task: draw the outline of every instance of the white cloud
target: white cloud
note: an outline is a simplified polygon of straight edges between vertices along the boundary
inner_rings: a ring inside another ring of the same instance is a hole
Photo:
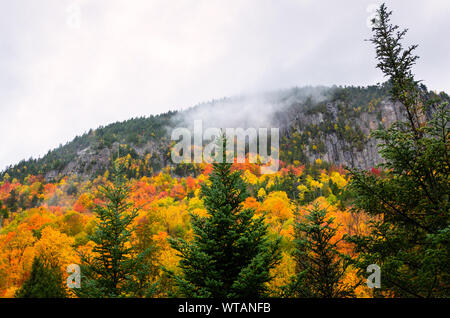
[[[0,169],[21,159],[45,154],[48,150],[92,128],[115,121],[187,107],[206,100],[249,92],[286,88],[297,85],[340,84],[368,85],[382,80],[381,73],[374,68],[373,49],[364,39],[370,37],[370,30],[366,27],[367,7],[376,1],[347,0],[344,5],[338,1],[266,0],[132,0],[25,0],[11,1],[1,0],[0,28]],[[393,22],[410,28],[409,39],[420,44],[419,53],[421,57],[416,73],[430,88],[450,91],[450,81],[442,71],[450,68],[447,53],[450,48],[445,34],[450,25],[448,18],[450,3],[442,1],[402,1],[387,1],[394,11]],[[77,6],[80,10],[80,20],[76,18]]]

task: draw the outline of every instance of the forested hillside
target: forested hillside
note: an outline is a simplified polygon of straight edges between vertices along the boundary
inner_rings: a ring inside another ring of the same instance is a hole
[[[284,163],[310,163],[319,158],[331,164],[370,169],[382,161],[378,154],[375,140],[369,138],[370,132],[381,127],[388,127],[394,122],[405,118],[404,109],[397,103],[393,103],[389,97],[389,83],[378,86],[360,87],[304,87],[269,93],[261,96],[250,96],[226,99],[204,103],[182,112],[170,112],[159,115],[132,119],[92,130],[49,152],[41,158],[25,160],[4,170],[0,176],[23,180],[28,175],[41,175],[47,180],[57,180],[65,176],[79,176],[85,179],[91,179],[103,174],[110,166],[111,159],[129,154],[137,162],[129,176],[135,177],[149,176],[167,166],[172,164],[169,155],[171,143],[170,134],[173,127],[190,127],[196,119],[200,119],[210,126],[225,127],[257,128],[262,127],[277,127],[281,129],[280,158]],[[437,94],[422,87],[423,99],[431,103],[426,114],[429,119],[433,111],[434,100],[450,101],[449,95],[443,93]],[[177,169],[181,176],[188,171],[194,172],[190,169]],[[219,110],[229,113],[225,122]],[[257,120],[247,120],[250,112]]]

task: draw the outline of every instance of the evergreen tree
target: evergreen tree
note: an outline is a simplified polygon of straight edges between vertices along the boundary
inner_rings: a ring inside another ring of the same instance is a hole
[[[297,201],[298,199],[298,193],[297,188],[300,183],[298,178],[291,169],[289,169],[285,176],[280,177],[276,176],[272,186],[268,188],[268,192],[278,191],[282,191],[286,192],[287,196],[293,201]]]
[[[450,272],[449,183],[450,168],[448,139],[450,114],[447,105],[437,100],[427,104],[421,97],[421,91],[415,80],[411,70],[418,56],[411,55],[416,46],[403,49],[401,41],[407,30],[398,31],[398,27],[390,24],[390,13],[383,4],[378,11],[378,16],[373,26],[374,35],[371,41],[375,44],[379,62],[378,66],[390,80],[392,100],[401,102],[407,114],[407,121],[395,123],[387,129],[378,130],[373,134],[380,142],[380,153],[384,159],[384,172],[380,176],[363,171],[352,170],[350,188],[355,195],[354,206],[357,212],[366,212],[373,216],[371,224],[371,236],[354,236],[349,240],[356,243],[356,251],[360,254],[358,264],[364,274],[368,264],[378,264],[381,268],[381,290],[388,290],[398,297],[450,297]],[[433,117],[429,120],[426,114],[427,108],[434,111]]]
[[[150,281],[149,272],[149,264],[143,260],[152,250],[149,248],[140,253],[131,242],[132,235],[136,228],[131,224],[138,214],[138,209],[128,202],[130,188],[126,184],[123,172],[123,166],[116,163],[113,168],[112,175],[112,184],[100,188],[105,203],[96,205],[94,211],[99,219],[94,234],[89,237],[96,244],[93,250],[95,256],[81,254],[81,288],[73,291],[80,297],[129,297],[150,296],[154,289],[154,285]]]
[[[171,274],[174,278],[181,294],[188,297],[204,297],[221,298],[244,297],[259,297],[267,294],[266,284],[272,278],[268,271],[276,265],[280,258],[279,241],[269,242],[267,235],[267,227],[263,217],[255,217],[253,209],[242,209],[241,204],[247,197],[247,187],[242,178],[240,171],[232,171],[232,165],[225,162],[225,150],[221,162],[215,162],[209,178],[209,183],[202,184],[201,195],[209,216],[201,217],[195,214],[191,214],[194,237],[191,243],[180,239],[170,239],[171,246],[178,251],[181,258],[179,265],[182,270],[182,275]],[[220,140],[223,151],[226,144],[226,138],[222,136]]]
[[[12,212],[16,212],[18,208],[18,196],[15,189],[14,189],[10,191],[10,193],[9,197],[6,201],[6,205],[8,210]]]
[[[39,203],[39,198],[35,195],[33,195],[30,205],[31,208],[37,207]]]
[[[63,298],[67,297],[67,294],[62,273],[60,268],[49,265],[45,260],[40,257],[35,257],[33,261],[30,277],[25,281],[21,288],[17,291],[15,296],[19,298]]]
[[[295,224],[295,246],[294,255],[296,262],[296,274],[291,282],[285,289],[286,295],[303,298],[337,298],[354,296],[354,290],[359,282],[354,285],[343,284],[342,281],[347,269],[350,264],[349,257],[340,253],[337,247],[338,244],[343,238],[336,239],[337,228],[333,218],[326,218],[327,210],[320,207],[316,203],[308,212],[303,221],[298,218]]]

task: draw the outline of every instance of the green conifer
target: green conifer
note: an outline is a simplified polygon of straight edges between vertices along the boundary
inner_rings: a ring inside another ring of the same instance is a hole
[[[295,225],[295,246],[294,255],[296,262],[296,274],[291,283],[285,289],[286,295],[302,298],[333,298],[350,297],[354,296],[354,290],[360,282],[355,282],[355,285],[344,284],[343,279],[350,264],[349,257],[343,254],[338,251],[338,244],[343,238],[336,238],[337,229],[333,218],[326,218],[327,210],[314,204],[303,220],[298,216]]]
[[[269,242],[267,235],[267,227],[263,217],[256,217],[253,209],[242,209],[241,204],[247,197],[247,186],[243,180],[240,171],[232,171],[232,164],[226,162],[225,152],[226,138],[222,137],[220,141],[223,155],[221,162],[215,162],[209,178],[209,182],[202,185],[201,196],[209,216],[201,217],[195,214],[191,214],[194,237],[191,243],[180,239],[171,239],[170,243],[179,253],[181,260],[179,265],[182,270],[182,275],[177,276],[172,273],[182,295],[189,297],[205,297],[220,298],[243,297],[258,297],[266,295],[267,289],[265,284],[271,280],[270,269],[274,267],[280,258],[279,241]]]
[[[148,262],[144,262],[146,257],[151,251],[151,247],[142,252],[138,251],[137,247],[131,243],[132,233],[137,229],[131,224],[138,214],[138,209],[134,207],[133,203],[128,202],[130,188],[126,183],[123,171],[123,166],[115,162],[112,173],[112,184],[100,188],[105,203],[96,205],[94,211],[99,219],[94,234],[89,238],[96,244],[93,250],[94,256],[81,253],[81,288],[73,291],[80,297],[133,297],[148,296],[154,291],[154,286],[150,281],[149,275],[150,271]]]
[[[51,266],[45,262],[45,260],[40,257],[35,257],[33,261],[32,268],[30,276],[16,293],[16,298],[63,298],[67,297],[67,292],[65,287],[62,273],[60,268]]]
[[[385,129],[378,130],[372,134],[380,141],[380,152],[385,162],[381,165],[385,171],[380,175],[356,170],[352,171],[350,189],[355,194],[354,207],[357,212],[366,212],[374,217],[371,223],[371,234],[367,236],[354,236],[349,240],[356,243],[356,250],[359,254],[358,265],[365,276],[367,265],[376,264],[381,267],[381,291],[388,291],[399,297],[450,297],[450,220],[449,205],[450,147],[448,142],[450,115],[448,105],[437,100],[430,102],[423,98],[424,93],[414,78],[411,69],[418,57],[412,54],[416,45],[403,49],[401,42],[407,30],[399,31],[397,26],[390,24],[390,13],[383,4],[378,11],[378,16],[373,26],[374,35],[371,41],[375,44],[379,62],[378,66],[390,80],[392,100],[396,102],[400,102],[406,113],[407,121],[400,121]],[[434,113],[430,120],[427,111]]]

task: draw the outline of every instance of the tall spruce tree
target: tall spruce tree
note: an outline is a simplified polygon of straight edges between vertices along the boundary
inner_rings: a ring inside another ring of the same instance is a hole
[[[61,269],[58,267],[52,266],[46,262],[42,257],[35,257],[33,261],[32,268],[30,276],[16,293],[16,298],[64,298],[68,296],[64,283],[63,275]]]
[[[19,201],[17,193],[15,189],[14,189],[12,190],[11,190],[9,198],[6,201],[6,206],[8,210],[12,212],[16,212],[18,208],[18,203]]]
[[[390,23],[391,14],[384,4],[378,9],[378,16],[374,21],[372,42],[375,44],[379,67],[390,80],[392,101],[400,102],[406,113],[407,120],[394,123],[391,127],[373,132],[373,136],[380,141],[379,150],[385,162],[381,165],[385,170],[380,176],[357,170],[352,170],[350,188],[355,195],[354,208],[356,212],[367,212],[375,218],[371,223],[371,234],[367,236],[354,236],[349,240],[356,243],[356,251],[361,254],[357,262],[363,274],[369,264],[378,264],[381,268],[381,291],[389,291],[398,297],[450,297],[450,272],[449,183],[450,170],[449,153],[450,147],[448,142],[450,113],[447,105],[438,100],[428,102],[423,98],[424,92],[414,79],[412,68],[418,57],[412,54],[417,45],[404,49],[401,43],[407,30],[399,31],[397,26]],[[434,113],[432,117],[427,116],[427,111]]]
[[[263,217],[256,217],[253,209],[242,209],[241,204],[247,197],[247,186],[243,180],[240,171],[232,171],[232,164],[226,162],[226,139],[223,135],[218,141],[223,154],[221,162],[215,162],[209,178],[209,183],[202,184],[201,196],[209,216],[202,217],[195,214],[191,214],[194,237],[190,243],[180,239],[170,239],[171,246],[178,251],[181,258],[179,265],[182,270],[182,275],[171,274],[174,278],[181,294],[188,297],[235,298],[236,297],[258,297],[266,295],[267,289],[265,284],[271,280],[270,269],[274,267],[280,259],[279,240],[269,241],[267,237],[267,227]]]
[[[116,161],[112,169],[112,184],[99,188],[105,203],[96,205],[94,211],[99,219],[94,234],[89,237],[96,244],[93,250],[94,256],[83,253],[81,255],[81,288],[73,291],[80,297],[133,297],[150,296],[155,287],[150,281],[149,275],[150,271],[148,263],[144,261],[151,251],[151,247],[141,252],[131,241],[132,235],[136,228],[131,224],[138,214],[138,208],[134,207],[133,203],[128,202],[130,188],[126,183],[123,171],[123,166]]]
[[[327,210],[314,204],[303,219],[298,216],[295,225],[295,246],[294,255],[296,263],[296,274],[291,282],[285,289],[286,296],[290,296],[304,298],[335,298],[350,297],[354,296],[354,290],[360,282],[356,282],[352,285],[343,283],[343,279],[350,264],[349,257],[339,252],[337,245],[341,242],[343,238],[336,238],[337,227],[334,223],[334,219],[327,216]]]
[[[3,220],[8,218],[9,217],[9,213],[7,209],[3,207],[1,201],[0,202],[0,230],[1,230],[3,222]]]

